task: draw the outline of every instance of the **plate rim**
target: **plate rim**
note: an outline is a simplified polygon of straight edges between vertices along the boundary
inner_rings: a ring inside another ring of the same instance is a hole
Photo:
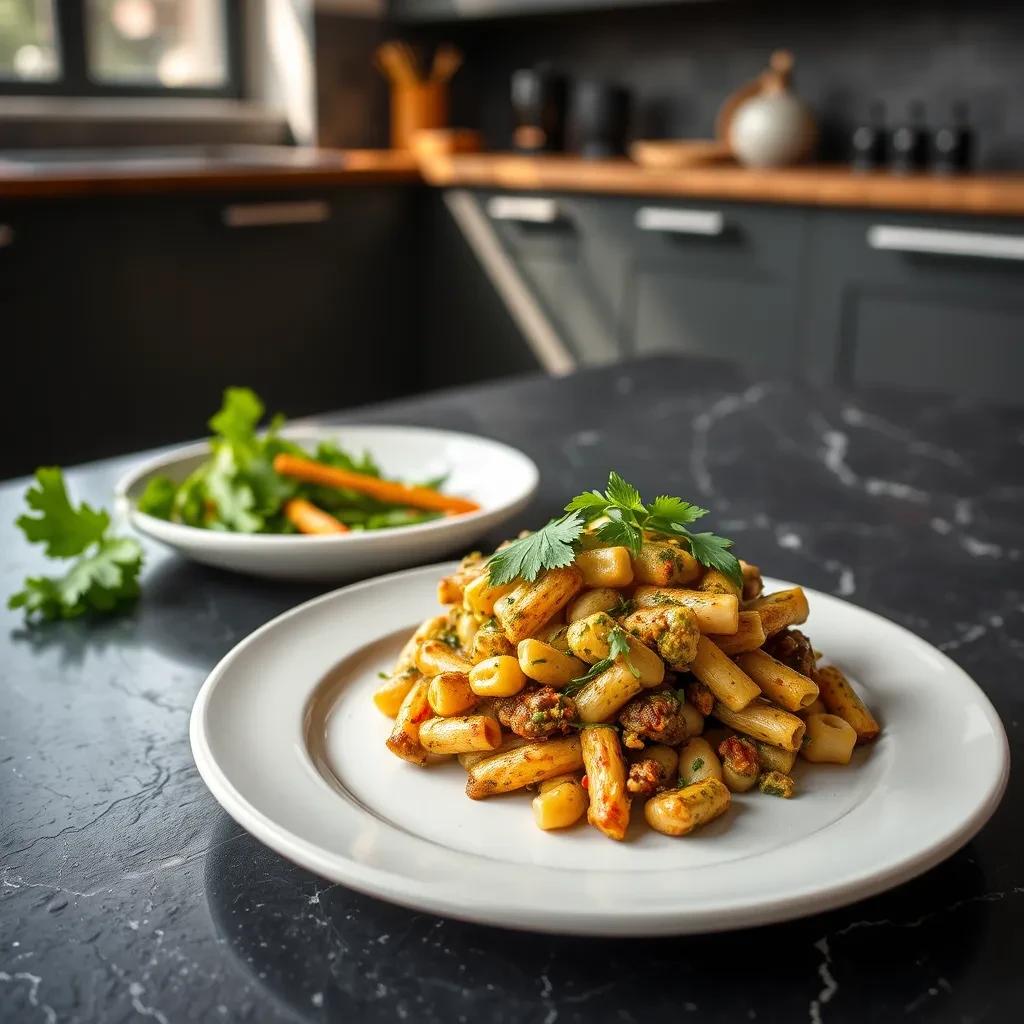
[[[114,504],[140,532],[164,543],[198,545],[223,549],[242,548],[254,543],[265,549],[275,548],[282,551],[299,543],[307,551],[311,545],[342,547],[381,541],[400,532],[402,537],[415,537],[451,530],[456,527],[486,526],[490,518],[518,511],[536,494],[540,481],[540,471],[535,461],[522,450],[506,443],[482,435],[431,427],[397,424],[349,423],[335,425],[295,422],[285,425],[280,434],[288,438],[334,436],[347,429],[394,431],[414,431],[449,439],[490,445],[521,461],[529,477],[521,491],[503,499],[501,503],[466,513],[452,519],[441,518],[422,523],[329,535],[290,535],[247,533],[211,530],[161,519],[140,511],[128,493],[144,477],[185,459],[203,454],[207,450],[209,438],[190,442],[152,456],[124,472],[114,486]]]
[[[261,842],[298,865],[359,892],[413,910],[487,926],[547,934],[643,936],[703,934],[783,922],[841,907],[883,892],[912,879],[944,861],[977,835],[999,806],[1008,784],[1010,764],[1009,742],[1001,719],[985,691],[957,662],[911,630],[878,613],[837,596],[804,587],[812,604],[814,596],[825,597],[855,609],[898,630],[907,640],[939,658],[977,692],[979,704],[996,737],[998,767],[982,799],[960,823],[941,838],[877,871],[870,869],[825,889],[812,887],[752,903],[720,904],[713,913],[703,908],[684,916],[676,908],[665,912],[645,910],[642,916],[621,915],[601,909],[580,911],[556,921],[538,919],[529,909],[515,913],[476,892],[472,902],[455,905],[443,894],[410,891],[407,878],[327,851],[277,824],[240,794],[214,757],[204,728],[206,708],[221,678],[241,651],[283,622],[331,600],[402,577],[431,574],[433,578],[459,564],[448,560],[426,566],[402,569],[334,589],[284,611],[250,633],[220,659],[201,686],[194,703],[189,722],[190,746],[199,774],[220,806],[238,823]]]

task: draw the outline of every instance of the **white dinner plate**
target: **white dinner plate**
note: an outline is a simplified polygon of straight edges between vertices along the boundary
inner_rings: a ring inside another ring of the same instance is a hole
[[[521,793],[472,802],[463,793],[465,774],[455,761],[422,770],[398,759],[384,747],[391,723],[372,704],[371,695],[414,625],[437,610],[435,583],[447,566],[430,566],[356,584],[301,605],[258,629],[220,662],[199,692],[191,718],[191,744],[199,771],[216,798],[239,823],[276,851],[331,880],[414,909],[500,926],[562,933],[640,935],[704,932],[774,922],[849,903],[903,882],[949,856],[980,829],[998,804],[1008,777],[1007,739],[995,711],[978,686],[950,659],[900,626],[834,597],[807,590],[812,614],[805,628],[817,647],[849,672],[884,726],[880,740],[858,751],[850,767],[798,764],[796,799],[782,800],[755,793],[736,795],[728,814],[688,837],[671,838],[647,829],[637,803],[627,840],[618,844],[583,824],[561,832],[540,832],[533,823],[529,799]],[[770,590],[789,585],[767,580]]]
[[[176,482],[182,482],[209,454],[208,442],[198,442],[158,456],[131,470],[115,487],[118,504],[138,531],[198,562],[253,575],[292,580],[339,581],[370,575],[467,550],[482,535],[524,509],[536,490],[540,474],[535,464],[522,452],[493,440],[469,434],[416,427],[370,425],[322,427],[296,425],[282,431],[284,436],[312,449],[319,440],[331,440],[354,453],[370,452],[390,479],[421,480],[447,474],[444,491],[474,500],[481,506],[478,511],[407,526],[326,536],[246,534],[209,530],[173,523],[138,511],[136,504],[150,478],[163,473]]]

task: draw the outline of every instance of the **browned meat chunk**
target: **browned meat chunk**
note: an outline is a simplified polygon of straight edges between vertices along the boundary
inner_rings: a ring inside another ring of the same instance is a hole
[[[687,700],[705,717],[710,715],[714,707],[715,697],[711,690],[703,683],[697,680],[693,680],[686,685],[685,689]]]
[[[531,740],[538,740],[569,733],[577,716],[576,704],[571,698],[563,695],[548,685],[523,691],[518,694],[495,701],[495,710],[500,723],[506,728],[518,735]]]
[[[751,741],[743,737],[731,736],[722,741],[718,748],[718,752],[725,764],[738,775],[750,778],[756,777],[760,770],[760,760],[757,749]]]
[[[686,736],[686,723],[680,712],[680,703],[674,694],[668,691],[660,691],[656,693],[639,695],[628,702],[619,713],[619,721],[623,728],[622,740],[625,746],[636,749],[643,747],[645,740],[671,746],[682,742]]]
[[[645,796],[649,796],[668,787],[670,781],[662,765],[655,758],[643,758],[632,763],[629,769],[627,781],[627,789],[630,793]]]
[[[790,628],[782,631],[769,639],[764,646],[764,650],[772,656],[789,667],[811,678],[814,676],[816,661],[811,642],[800,630]]]

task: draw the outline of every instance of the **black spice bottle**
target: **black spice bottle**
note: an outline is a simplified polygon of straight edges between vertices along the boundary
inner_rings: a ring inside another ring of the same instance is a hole
[[[972,164],[974,145],[974,134],[969,126],[966,104],[961,102],[953,104],[950,122],[936,129],[932,137],[931,148],[931,167],[936,174],[954,174],[968,172]]]
[[[924,124],[924,105],[916,100],[909,108],[909,116],[907,122],[894,128],[889,138],[889,166],[892,173],[907,174],[922,170],[926,164],[928,148],[927,133]]]
[[[888,141],[884,121],[884,105],[876,99],[869,104],[867,118],[855,127],[852,133],[850,142],[851,156],[851,163],[854,169],[861,171],[875,170],[885,165]]]

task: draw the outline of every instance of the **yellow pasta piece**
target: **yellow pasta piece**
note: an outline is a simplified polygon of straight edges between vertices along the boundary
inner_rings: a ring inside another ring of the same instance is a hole
[[[634,696],[643,688],[641,683],[620,658],[605,671],[584,685],[574,698],[579,718],[582,722],[595,723],[608,721]]]
[[[520,642],[517,648],[518,663],[524,675],[542,684],[559,689],[574,679],[584,675],[587,670],[586,664],[574,656],[565,654],[552,646],[541,641],[530,638]]]
[[[783,749],[760,740],[754,740],[763,771],[776,771],[782,774],[788,774],[792,769],[797,757],[797,752]]]
[[[624,547],[603,547],[581,552],[576,556],[575,564],[583,574],[584,586],[605,588],[629,586],[633,581],[634,571],[629,551]]]
[[[561,829],[573,825],[584,815],[588,804],[588,796],[579,779],[574,776],[560,776],[540,783],[538,795],[531,801],[536,825],[543,830]]]
[[[432,676],[445,672],[467,672],[472,667],[468,661],[445,642],[438,640],[429,640],[421,644],[416,656],[416,665],[424,676]]]
[[[489,617],[493,614],[496,601],[515,589],[516,584],[512,583],[497,585],[490,585],[488,574],[484,573],[467,585],[463,593],[462,602],[465,609],[476,614]]]
[[[623,595],[617,590],[610,587],[601,587],[582,591],[566,608],[566,622],[571,623],[599,612],[610,612],[622,603]]]
[[[645,806],[645,818],[650,826],[661,833],[672,836],[684,835],[722,815],[729,807],[731,800],[729,790],[719,779],[710,778],[693,785],[660,793],[648,800]]]
[[[497,656],[473,666],[468,673],[469,684],[474,694],[486,697],[503,697],[515,695],[526,685],[526,678],[516,658],[511,656]]]
[[[818,697],[818,686],[813,680],[784,664],[762,650],[740,654],[736,659],[737,664],[749,675],[765,696],[790,712],[799,712],[812,704]]]
[[[673,544],[664,542],[643,542],[639,554],[632,558],[633,580],[638,583],[666,587],[678,586],[696,580],[700,575],[702,568],[690,553]]]
[[[421,766],[427,763],[427,754],[419,742],[420,727],[432,714],[426,695],[427,685],[426,680],[420,679],[415,682],[403,701],[394,722],[392,731],[386,742],[389,749],[398,756],[411,763]]]
[[[760,694],[759,688],[742,669],[721,652],[707,636],[701,636],[697,646],[697,653],[690,666],[691,673],[713,692],[717,700],[733,711],[737,711],[747,706]]]
[[[439,581],[437,592],[439,603],[445,605],[457,604],[461,602],[466,585],[483,573],[486,565],[486,560],[480,552],[473,552],[462,559],[458,570],[454,573],[444,577]]]
[[[514,734],[503,734],[500,746],[494,750],[467,752],[456,755],[460,764],[467,772],[474,765],[484,760],[497,756],[525,745],[532,741]]]
[[[689,739],[679,751],[679,776],[681,785],[689,785],[705,781],[710,778],[722,780],[722,764],[716,752],[705,738],[699,736]]]
[[[577,735],[563,738],[524,744],[516,748],[478,762],[469,768],[465,793],[472,799],[481,799],[494,795],[520,789],[548,778],[580,770],[583,766],[581,742]]]
[[[665,778],[677,779],[680,759],[679,751],[672,747],[662,744],[650,744],[641,750],[633,751],[630,756],[631,761],[641,760],[650,758],[657,762]]]
[[[859,743],[867,742],[876,738],[880,731],[880,726],[870,711],[857,694],[841,670],[834,666],[825,666],[817,669],[815,675],[821,698],[829,712],[847,721],[856,731]]]
[[[799,754],[808,762],[819,763],[849,764],[858,737],[854,727],[842,718],[832,714],[813,714],[806,717],[807,732]]]
[[[731,594],[739,599],[742,594],[742,587],[736,583],[722,572],[715,569],[707,569],[704,573],[696,587],[700,592],[723,594]]]
[[[767,638],[763,628],[760,615],[755,611],[745,611],[739,611],[737,631],[732,634],[708,634],[709,638],[725,654],[731,657],[744,652],[756,650],[762,647]]]
[[[501,727],[494,719],[484,715],[428,719],[420,726],[418,738],[421,748],[432,754],[456,754],[477,751],[495,751],[501,743]]]
[[[560,612],[582,587],[582,574],[576,566],[545,570],[533,583],[524,582],[496,602],[494,612],[508,639],[514,644],[531,636]]]
[[[445,672],[434,677],[428,682],[427,699],[434,713],[443,717],[463,714],[475,706],[478,701],[477,695],[472,691],[467,674],[459,672]]]
[[[771,636],[790,626],[800,624],[806,621],[809,614],[809,608],[805,593],[800,586],[760,597],[748,603],[745,608],[757,611],[761,618],[763,627],[767,636]]]
[[[567,635],[569,646],[576,656],[590,665],[609,657],[610,651],[608,638],[610,631],[618,625],[607,613],[600,612],[569,625]],[[628,636],[629,649],[628,660],[637,673],[641,685],[647,687],[660,685],[664,678],[665,666],[660,657],[634,637]]]
[[[705,593],[700,591],[665,587],[641,586],[636,589],[633,596],[634,603],[638,608],[666,605],[686,606],[693,610],[702,633],[734,634],[739,625],[739,604],[735,595]]]
[[[686,733],[688,737],[700,735],[704,731],[705,725],[705,718],[697,708],[690,702],[684,702],[680,707],[679,713],[684,719],[686,726]]]
[[[580,734],[583,761],[586,771],[587,789],[590,800],[588,811],[588,821],[610,838],[620,840],[624,838],[629,822],[630,802],[626,785],[627,770],[618,735],[614,729],[603,726],[592,726],[581,729]]]
[[[484,621],[479,627],[474,637],[471,652],[472,663],[477,664],[490,658],[502,655],[512,656],[515,652],[515,647],[506,637],[504,631],[496,620],[492,618]]]
[[[798,751],[806,729],[804,721],[788,712],[759,698],[740,711],[734,711],[720,702],[716,703],[713,714],[721,722],[752,738],[792,751]]]
[[[819,694],[819,697],[809,705],[798,712],[796,712],[806,719],[810,714],[823,714],[829,712],[825,704],[821,699]]]
[[[742,597],[743,601],[751,601],[760,596],[763,590],[763,581],[759,567],[740,559],[740,566],[744,582]]]
[[[716,748],[721,759],[722,771],[722,778],[731,792],[747,792],[756,784],[760,771],[760,758],[755,743],[747,738],[734,735],[723,739]]]
[[[421,674],[415,666],[411,665],[402,671],[392,673],[375,692],[373,698],[375,704],[380,711],[392,718],[396,716],[403,701],[417,680],[421,679]]]

